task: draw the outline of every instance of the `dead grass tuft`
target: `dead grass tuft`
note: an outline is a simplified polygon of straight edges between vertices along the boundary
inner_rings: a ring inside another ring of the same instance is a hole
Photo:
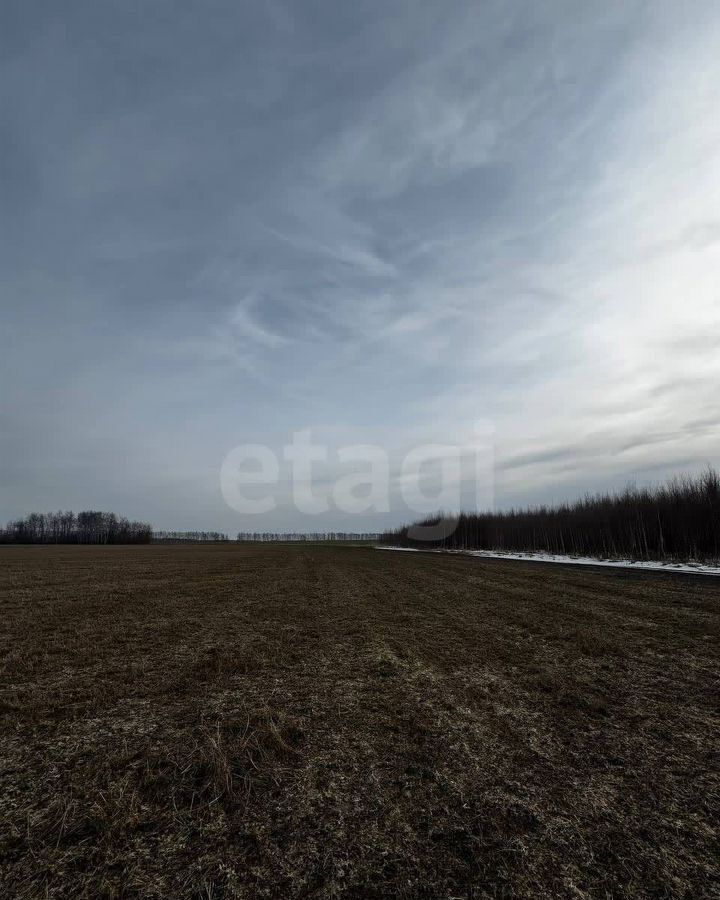
[[[720,895],[717,850],[720,779],[717,763],[720,584],[659,574],[581,571],[349,548],[228,546],[0,548],[0,896],[16,898],[338,898],[360,900],[395,898],[702,898]]]

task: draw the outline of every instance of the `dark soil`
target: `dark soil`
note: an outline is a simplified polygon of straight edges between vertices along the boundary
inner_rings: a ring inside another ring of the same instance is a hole
[[[383,898],[699,898],[720,896],[719,581],[688,576],[645,574],[316,545],[178,545],[149,547],[0,547],[0,896],[4,898]]]

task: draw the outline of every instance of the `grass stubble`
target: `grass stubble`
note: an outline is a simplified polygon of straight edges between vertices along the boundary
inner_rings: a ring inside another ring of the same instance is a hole
[[[712,579],[374,551],[368,547],[209,545],[205,546],[0,548],[0,896],[11,898],[251,898],[720,897],[718,698],[720,585]]]

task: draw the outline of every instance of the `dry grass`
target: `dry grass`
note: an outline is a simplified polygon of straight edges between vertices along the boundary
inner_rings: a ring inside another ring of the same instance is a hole
[[[719,897],[718,865],[718,632],[720,584],[702,578],[590,570],[324,546],[0,547],[1,644],[0,897],[251,898]]]

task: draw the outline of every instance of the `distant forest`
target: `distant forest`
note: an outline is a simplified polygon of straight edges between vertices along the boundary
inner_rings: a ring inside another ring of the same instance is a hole
[[[447,525],[437,531],[448,535],[434,540],[421,540],[412,536],[412,525],[382,534],[380,539],[383,544],[421,548],[470,549],[546,552],[555,554],[645,560],[720,560],[720,477],[711,467],[700,475],[675,477],[666,484],[652,488],[629,487],[619,493],[588,495],[575,502],[495,513],[460,514],[455,528],[451,527],[455,518],[439,514],[416,523],[421,526]]]
[[[152,536],[153,542],[172,543],[201,542],[212,542],[229,541],[228,534],[214,531],[153,531]]]
[[[315,541],[376,541],[379,537],[379,533],[375,532],[360,533],[342,532],[320,532],[310,533],[288,532],[283,533],[261,532],[239,532],[236,539],[241,542],[259,542],[268,541],[272,542]]]
[[[132,521],[110,512],[84,511],[77,514],[62,511],[50,513],[33,513],[22,519],[10,522],[5,529],[0,529],[0,543],[20,543],[123,544],[149,543],[152,538],[152,526],[148,523]]]

